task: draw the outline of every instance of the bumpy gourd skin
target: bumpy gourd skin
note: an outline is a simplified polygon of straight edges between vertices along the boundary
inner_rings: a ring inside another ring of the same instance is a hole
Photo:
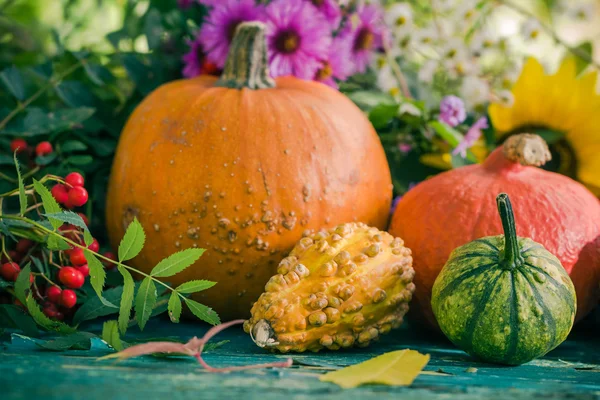
[[[283,352],[317,351],[323,348],[334,350],[344,347],[359,346],[363,347],[402,323],[414,290],[411,250],[403,246],[403,240],[361,223],[341,224],[328,232],[322,231],[303,238],[298,242],[288,257],[284,258],[278,266],[277,275],[273,276],[265,286],[265,291],[253,306],[251,312],[252,316],[244,325],[244,330],[251,335],[259,346]]]
[[[523,262],[512,270],[502,268],[501,262],[505,239],[503,235],[479,239],[455,249],[433,285],[432,308],[439,325],[446,336],[459,348],[486,361],[511,365],[518,365],[544,355],[565,340],[574,322],[576,311],[575,290],[571,280],[558,259],[539,244],[527,238],[517,238]]]

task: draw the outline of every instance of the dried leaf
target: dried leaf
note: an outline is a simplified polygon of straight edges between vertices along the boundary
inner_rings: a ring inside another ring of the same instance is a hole
[[[344,388],[352,388],[360,385],[369,383],[376,384],[382,384],[394,386],[409,386],[419,374],[429,361],[430,356],[421,354],[413,350],[407,349],[397,351],[389,352],[364,362],[322,375],[319,380],[334,383]]]

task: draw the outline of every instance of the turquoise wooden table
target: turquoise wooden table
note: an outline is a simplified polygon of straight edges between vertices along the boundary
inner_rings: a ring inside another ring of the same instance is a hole
[[[99,339],[92,340],[92,348],[86,351],[72,350],[64,352],[44,351],[29,339],[15,335],[0,344],[0,399],[83,399],[90,400],[163,398],[171,400],[186,399],[278,399],[293,400],[321,398],[336,399],[358,398],[363,399],[397,398],[410,400],[469,399],[600,399],[600,324],[587,324],[579,327],[561,346],[542,359],[517,367],[506,367],[479,363],[444,340],[412,327],[404,327],[386,336],[372,347],[347,351],[292,355],[295,364],[289,369],[252,370],[221,374],[207,373],[191,358],[160,358],[150,356],[118,362],[110,360],[98,361],[97,357],[112,353]],[[431,361],[411,387],[394,387],[371,385],[345,390],[333,384],[318,381],[319,375],[331,370],[366,360],[382,353],[403,348],[411,348],[431,355]],[[216,367],[275,361],[287,357],[262,351],[238,327],[222,332],[213,341],[229,341],[203,355],[206,361]],[[142,333],[128,332],[128,338],[171,337],[186,342],[192,335],[201,336],[208,326],[189,323],[174,325],[165,321],[153,320]]]

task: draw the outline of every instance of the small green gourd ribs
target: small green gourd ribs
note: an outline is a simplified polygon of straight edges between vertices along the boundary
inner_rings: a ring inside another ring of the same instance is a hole
[[[517,237],[513,211],[508,195],[502,192],[496,199],[505,235],[485,237],[475,240],[454,250],[434,284],[432,296],[432,307],[438,323],[443,332],[455,345],[471,355],[488,362],[511,365],[519,365],[546,354],[565,340],[572,327],[576,311],[576,297],[573,284],[558,259],[541,245],[528,238]]]

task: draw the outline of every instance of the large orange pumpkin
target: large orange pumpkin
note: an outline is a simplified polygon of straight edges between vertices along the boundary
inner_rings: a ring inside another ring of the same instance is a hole
[[[482,165],[467,166],[443,173],[421,183],[408,192],[397,205],[390,227],[392,235],[402,237],[413,252],[416,292],[411,308],[420,310],[418,317],[425,317],[432,326],[437,326],[430,303],[433,284],[454,249],[481,237],[502,234],[502,226],[494,200],[499,193],[506,192],[514,201],[518,236],[530,238],[541,244],[559,259],[573,282],[577,297],[577,319],[583,317],[597,305],[600,297],[600,201],[582,185],[565,176],[535,168],[549,159],[550,153],[545,142],[538,135],[513,135],[503,146],[495,150]]]
[[[172,82],[159,87],[137,107],[125,127],[118,146],[108,189],[107,224],[112,243],[116,246],[133,217],[137,217],[145,229],[147,236],[145,248],[132,264],[146,273],[163,258],[176,251],[191,247],[206,248],[206,252],[195,265],[168,280],[174,284],[193,279],[207,279],[219,282],[214,288],[198,294],[195,298],[219,312],[222,319],[249,316],[251,305],[260,295],[279,262],[307,230],[330,227],[343,222],[360,221],[379,228],[385,227],[391,201],[391,178],[384,151],[374,130],[362,112],[342,94],[322,84],[288,77],[272,80],[268,74],[264,26],[259,23],[244,23],[237,32],[221,79],[210,76]]]

